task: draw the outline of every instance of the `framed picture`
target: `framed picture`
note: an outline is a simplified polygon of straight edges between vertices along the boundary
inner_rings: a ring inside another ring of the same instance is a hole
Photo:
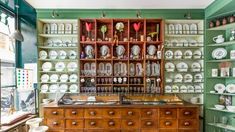
[[[18,90],[17,93],[19,98],[18,101],[19,101],[18,104],[19,110],[26,111],[24,112],[29,112],[33,114],[37,113],[36,112],[36,90]]]

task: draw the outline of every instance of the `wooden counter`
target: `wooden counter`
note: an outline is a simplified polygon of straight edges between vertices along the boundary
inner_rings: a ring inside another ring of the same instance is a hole
[[[113,132],[199,132],[199,107],[196,105],[187,104],[181,105],[80,105],[58,106],[55,102],[44,106],[44,111],[45,125],[49,126],[49,132]]]

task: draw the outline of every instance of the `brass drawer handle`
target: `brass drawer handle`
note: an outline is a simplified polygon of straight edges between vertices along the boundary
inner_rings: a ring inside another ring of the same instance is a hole
[[[152,112],[151,111],[147,111],[146,114],[148,115],[152,115]]]
[[[151,121],[147,121],[149,122],[146,122],[147,127],[148,126],[152,126],[152,122]]]
[[[73,120],[72,125],[77,125],[77,123],[78,122],[74,121]]]
[[[112,121],[110,121],[109,124],[109,126],[114,126],[116,124]]]
[[[74,115],[76,115],[78,113],[75,111],[70,112]]]
[[[128,111],[128,115],[133,115],[133,112],[132,111]]]
[[[171,122],[170,121],[166,121],[165,124],[166,126],[170,126],[171,124]]]
[[[114,115],[114,111],[109,111],[109,115]]]
[[[90,115],[94,115],[92,116],[96,115],[96,112],[95,111],[91,111],[90,114]]]
[[[89,123],[91,124],[89,125],[93,126],[97,123],[93,121]]]
[[[134,125],[133,124],[132,120],[131,122],[130,120],[127,125],[130,126]]]
[[[184,115],[191,115],[191,112],[187,111],[186,112],[185,110]]]
[[[190,124],[190,123],[186,121],[185,123],[184,121],[184,126],[189,126]]]
[[[165,114],[167,115],[171,115],[172,114],[171,111],[166,111]]]
[[[55,125],[58,125],[58,122],[54,122],[51,124]]]
[[[53,111],[52,113],[53,115],[57,115],[59,113],[57,111]]]

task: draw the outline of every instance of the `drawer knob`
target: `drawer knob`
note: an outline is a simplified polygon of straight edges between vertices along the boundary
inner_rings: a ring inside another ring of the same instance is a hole
[[[51,124],[55,125],[58,125],[58,122],[54,122]]]
[[[128,126],[132,126],[133,124],[132,120],[131,122],[130,120],[128,123]]]
[[[167,115],[171,115],[171,111],[166,111],[165,114]]]
[[[166,121],[165,124],[166,126],[170,126],[171,124],[171,122],[170,121]]]
[[[112,121],[110,121],[109,124],[109,126],[114,126],[116,124]]]
[[[152,115],[152,112],[151,111],[147,111],[146,114],[148,115]]]
[[[93,126],[97,123],[93,121],[89,123],[91,124],[89,125]]]
[[[90,114],[90,115],[94,115],[92,116],[96,115],[96,112],[95,111],[91,111]]]
[[[53,111],[52,113],[53,115],[57,115],[59,113],[57,111]]]
[[[72,124],[73,125],[77,125],[77,122],[73,121]]]
[[[128,115],[133,115],[133,112],[132,111],[128,111]]]
[[[184,115],[191,115],[191,112],[187,111],[186,112],[185,110]]]
[[[114,115],[114,111],[109,111],[109,115]]]
[[[191,124],[189,122],[185,122],[184,125],[185,126],[189,126]]]
[[[147,127],[148,126],[151,126],[153,124],[151,123],[153,122],[150,121],[146,122]]]
[[[78,113],[75,111],[70,112],[74,115],[76,115]]]

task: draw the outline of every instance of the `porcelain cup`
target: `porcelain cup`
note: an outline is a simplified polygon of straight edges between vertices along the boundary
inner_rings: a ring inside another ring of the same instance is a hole
[[[213,37],[213,41],[217,43],[223,43],[224,41],[223,35],[219,35],[215,37]]]

